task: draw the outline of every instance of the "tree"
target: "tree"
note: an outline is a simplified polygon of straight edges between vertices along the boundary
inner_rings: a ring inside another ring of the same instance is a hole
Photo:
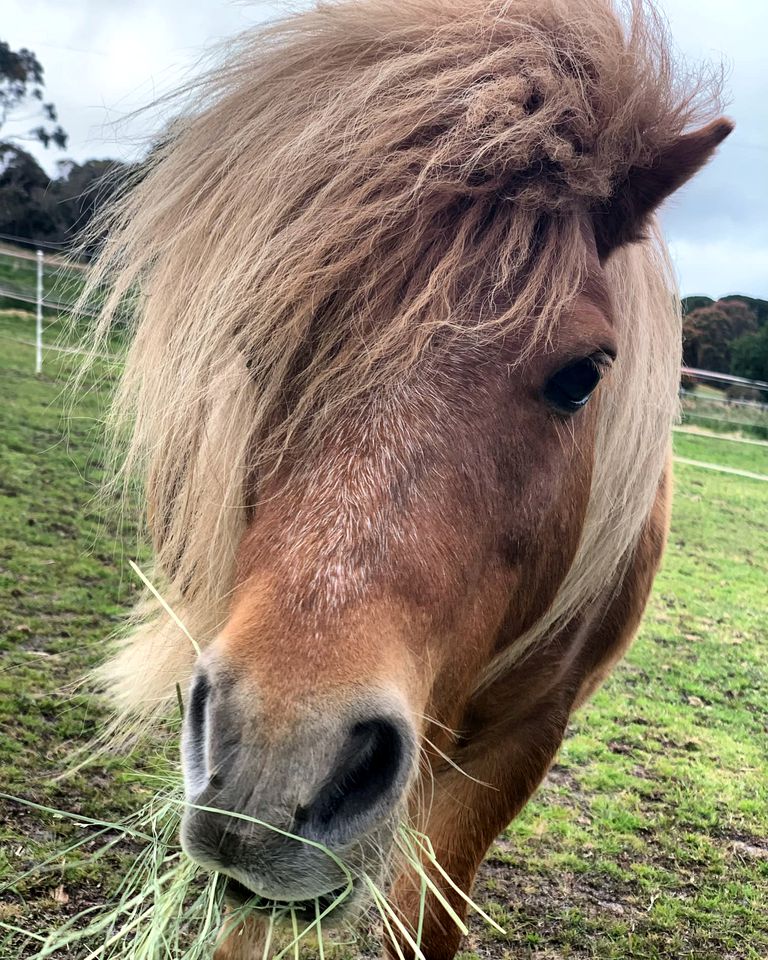
[[[725,304],[734,302],[738,302],[746,305],[754,314],[757,320],[758,326],[762,327],[768,324],[768,301],[738,294],[734,294],[723,297],[720,302]]]
[[[736,375],[755,380],[768,381],[768,325],[763,325],[758,332],[744,335],[736,340],[731,346],[732,360],[731,372]]]
[[[715,306],[728,317],[730,340],[735,339],[745,334],[755,332],[759,326],[756,314],[746,303],[743,299],[734,297],[726,299],[724,298],[717,301]]]
[[[55,207],[57,220],[56,241],[69,244],[77,241],[96,213],[112,200],[116,190],[121,188],[127,175],[135,168],[118,160],[90,160],[80,164],[68,160],[58,165],[59,176],[52,181],[45,199],[47,205]],[[100,238],[90,236],[85,254],[92,255],[100,243]]]
[[[684,316],[696,309],[707,306],[713,305],[714,301],[713,299],[707,296],[688,296],[681,299],[682,311]]]
[[[51,180],[34,158],[18,146],[0,143],[0,232],[33,241],[67,244],[75,243],[98,209],[111,199],[115,190],[123,183],[124,177],[132,168],[118,161],[108,160],[91,160],[81,164],[68,160],[57,164],[57,175]]]
[[[18,146],[0,143],[0,232],[30,239],[46,239],[56,230],[55,218],[50,210],[46,210],[46,194],[49,184],[48,176],[33,157]]]
[[[704,306],[694,309],[684,317],[683,328],[683,349],[684,365],[724,373],[731,373],[731,344],[739,337],[755,332],[758,327],[754,313],[741,301],[718,301],[709,306]]]
[[[67,135],[57,121],[57,113],[53,102],[44,102],[44,72],[42,66],[33,52],[25,48],[13,52],[8,43],[0,40],[0,128],[6,123],[12,113],[34,101],[42,114],[42,123],[29,131],[29,137],[40,142],[47,148],[51,143],[63,149],[67,142]]]

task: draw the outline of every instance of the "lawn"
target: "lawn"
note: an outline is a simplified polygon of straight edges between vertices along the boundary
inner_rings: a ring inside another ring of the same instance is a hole
[[[768,689],[766,570],[768,566],[768,483],[681,465],[677,469],[674,523],[670,544],[648,616],[630,655],[592,702],[573,719],[563,751],[540,792],[494,847],[477,882],[476,897],[508,931],[503,936],[474,923],[461,960],[628,958],[640,960],[764,960],[768,955]],[[174,743],[147,748],[130,758],[103,758],[69,777],[53,781],[106,722],[104,709],[75,685],[79,677],[101,659],[104,642],[137,590],[126,563],[136,534],[130,520],[94,501],[104,475],[101,422],[110,377],[88,384],[67,422],[63,386],[74,359],[47,353],[42,377],[33,376],[33,351],[23,343],[33,326],[29,315],[0,313],[0,404],[3,411],[0,472],[0,791],[84,816],[120,819],[149,797],[152,772],[174,763]],[[88,860],[93,843],[65,858],[58,852],[87,834],[71,820],[0,799],[0,921],[40,935],[86,906],[103,902],[135,851],[120,845],[95,863]],[[676,450],[683,457],[768,475],[768,448],[676,433]],[[15,960],[32,954],[33,946],[22,935],[0,932],[0,959]],[[51,869],[17,880],[20,874],[50,858]],[[57,954],[67,960],[83,956],[74,951]]]

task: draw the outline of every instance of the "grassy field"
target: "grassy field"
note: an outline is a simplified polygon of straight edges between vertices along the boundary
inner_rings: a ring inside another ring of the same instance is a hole
[[[645,625],[629,656],[590,705],[575,717],[563,750],[540,793],[498,841],[480,875],[475,896],[507,930],[505,936],[474,924],[461,960],[628,958],[640,960],[764,960],[768,955],[768,602],[768,483],[679,465],[672,540]],[[88,743],[105,723],[105,712],[75,684],[102,657],[104,636],[113,629],[136,590],[120,541],[130,550],[135,533],[93,503],[104,472],[100,436],[106,389],[87,389],[66,424],[62,391],[71,360],[47,355],[43,377],[33,376],[33,350],[17,341],[29,337],[30,317],[0,313],[0,614],[0,791],[87,817],[118,819],[134,810],[149,796],[149,774],[175,762],[173,743],[124,759],[102,759],[72,776],[56,781],[75,749]],[[91,843],[65,858],[59,852],[87,835],[82,825],[0,798],[0,922],[41,934],[85,907],[103,902],[135,852],[125,845],[90,863]],[[677,434],[676,451],[682,456],[768,475],[768,447]],[[0,930],[0,959],[13,960],[31,955],[32,941]],[[50,858],[48,871],[17,877]]]

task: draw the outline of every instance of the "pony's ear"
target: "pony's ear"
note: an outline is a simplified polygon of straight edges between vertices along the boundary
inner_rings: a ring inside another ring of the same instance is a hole
[[[592,212],[598,254],[602,260],[619,246],[642,238],[644,229],[655,209],[670,195],[690,179],[710,158],[719,144],[731,133],[734,124],[726,118],[720,118],[691,133],[680,136],[660,152],[648,165],[632,167],[616,188],[612,196]]]

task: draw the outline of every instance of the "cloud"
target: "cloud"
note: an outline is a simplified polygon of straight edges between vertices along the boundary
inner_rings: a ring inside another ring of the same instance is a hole
[[[748,242],[740,242],[738,238],[728,237],[721,240],[700,240],[676,239],[672,237],[669,242],[670,252],[678,275],[681,280],[681,291],[686,295],[702,294],[717,298],[734,293],[739,293],[768,299],[768,246],[756,246]]]
[[[269,13],[264,4],[252,8],[219,0],[163,0],[162,4],[149,0],[73,0],[65,5],[58,0],[3,0],[3,37],[15,47],[26,46],[35,51],[44,66],[47,93],[58,107],[60,121],[71,137],[65,154],[79,161],[94,157],[117,157],[132,159],[140,155],[147,141],[164,125],[158,110],[149,109],[138,116],[133,115],[196,74],[205,50],[226,37],[241,31]],[[35,147],[32,151],[50,172],[62,154]],[[10,131],[18,134],[31,125],[27,123]]]
[[[68,0],[3,0],[3,37],[16,47],[26,45],[37,53],[45,68],[48,93],[59,108],[61,122],[71,135],[67,155],[81,161],[90,157],[136,158],[165,121],[162,112],[154,108],[133,117],[133,113],[199,72],[201,54],[214,43],[276,14],[268,2],[246,4],[224,0]],[[763,0],[663,0],[673,38],[684,56],[692,61],[723,61],[732,102],[727,111],[738,124],[711,164],[667,205],[662,219],[677,262],[683,293],[708,293],[713,296],[735,291],[768,298],[768,199],[764,170],[768,156],[768,73],[765,69],[765,39],[768,34],[768,4]],[[38,157],[51,172],[60,154],[35,148]]]
[[[765,173],[768,156],[768,72],[765,68],[765,38],[768,34],[768,4],[761,0],[740,0],[726,4],[719,0],[667,0],[663,4],[669,18],[671,33],[684,56],[692,62],[722,62],[725,72],[726,113],[736,121],[736,130],[722,145],[712,163],[672,200],[661,216],[679,272],[681,287],[684,294],[705,293],[715,297],[732,291],[768,298],[768,194]]]

